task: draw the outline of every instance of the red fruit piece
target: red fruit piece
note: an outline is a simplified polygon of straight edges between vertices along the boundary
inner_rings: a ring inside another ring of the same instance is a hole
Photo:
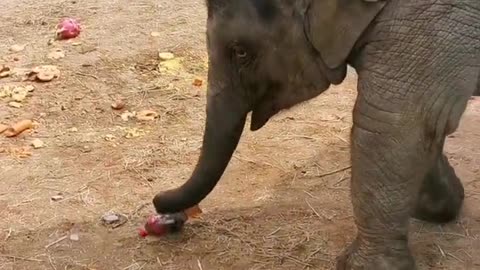
[[[64,18],[57,26],[57,39],[68,39],[77,37],[80,33],[81,31],[81,27],[79,23],[74,19],[68,18]]]

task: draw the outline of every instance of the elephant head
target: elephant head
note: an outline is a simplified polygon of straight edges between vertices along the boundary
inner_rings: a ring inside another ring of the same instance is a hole
[[[359,38],[380,11],[384,5],[383,1],[363,0],[207,0],[208,17],[207,22],[207,45],[209,60],[206,120],[201,153],[195,168],[189,180],[180,187],[157,194],[152,201],[158,213],[170,213],[184,210],[197,204],[211,192],[224,172],[237,146],[243,130],[248,113],[252,112],[250,129],[253,131],[262,128],[272,116],[279,112],[316,96],[328,89],[331,84],[340,84],[346,76],[347,60]]]

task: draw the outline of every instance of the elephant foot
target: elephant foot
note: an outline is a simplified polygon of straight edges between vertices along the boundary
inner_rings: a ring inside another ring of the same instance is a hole
[[[407,241],[395,241],[392,243],[386,241],[382,244],[382,248],[379,250],[377,246],[360,245],[357,238],[337,259],[337,263],[336,270],[415,270],[417,269],[415,261],[408,247]]]
[[[461,211],[464,199],[464,189],[460,179],[456,176],[454,168],[449,163],[447,158],[442,154],[434,166],[427,175],[422,185],[414,211],[412,216],[417,219],[434,223],[446,223],[455,220]]]

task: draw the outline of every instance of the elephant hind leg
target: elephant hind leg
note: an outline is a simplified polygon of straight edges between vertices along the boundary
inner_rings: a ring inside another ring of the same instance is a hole
[[[446,223],[456,219],[462,207],[464,198],[464,189],[462,183],[455,173],[454,168],[450,165],[446,156],[440,152],[439,157],[424,179],[422,184],[413,214],[414,218],[425,221],[435,223]]]

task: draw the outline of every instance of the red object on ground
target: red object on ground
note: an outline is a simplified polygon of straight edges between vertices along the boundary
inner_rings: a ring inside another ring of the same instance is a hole
[[[81,27],[79,23],[74,19],[68,18],[64,18],[57,26],[57,39],[68,39],[77,37],[80,33],[81,31]]]
[[[143,238],[149,235],[162,236],[171,233],[179,232],[183,227],[186,221],[190,218],[194,218],[202,213],[202,210],[197,206],[195,206],[182,212],[175,213],[171,214],[159,215],[153,215],[148,218],[143,228],[139,229],[139,235]]]
[[[144,238],[149,235],[162,236],[171,233],[180,231],[183,227],[184,223],[187,221],[188,217],[183,211],[179,213],[170,214],[164,215],[154,215],[150,216],[144,226],[144,229],[139,229],[139,235]]]

